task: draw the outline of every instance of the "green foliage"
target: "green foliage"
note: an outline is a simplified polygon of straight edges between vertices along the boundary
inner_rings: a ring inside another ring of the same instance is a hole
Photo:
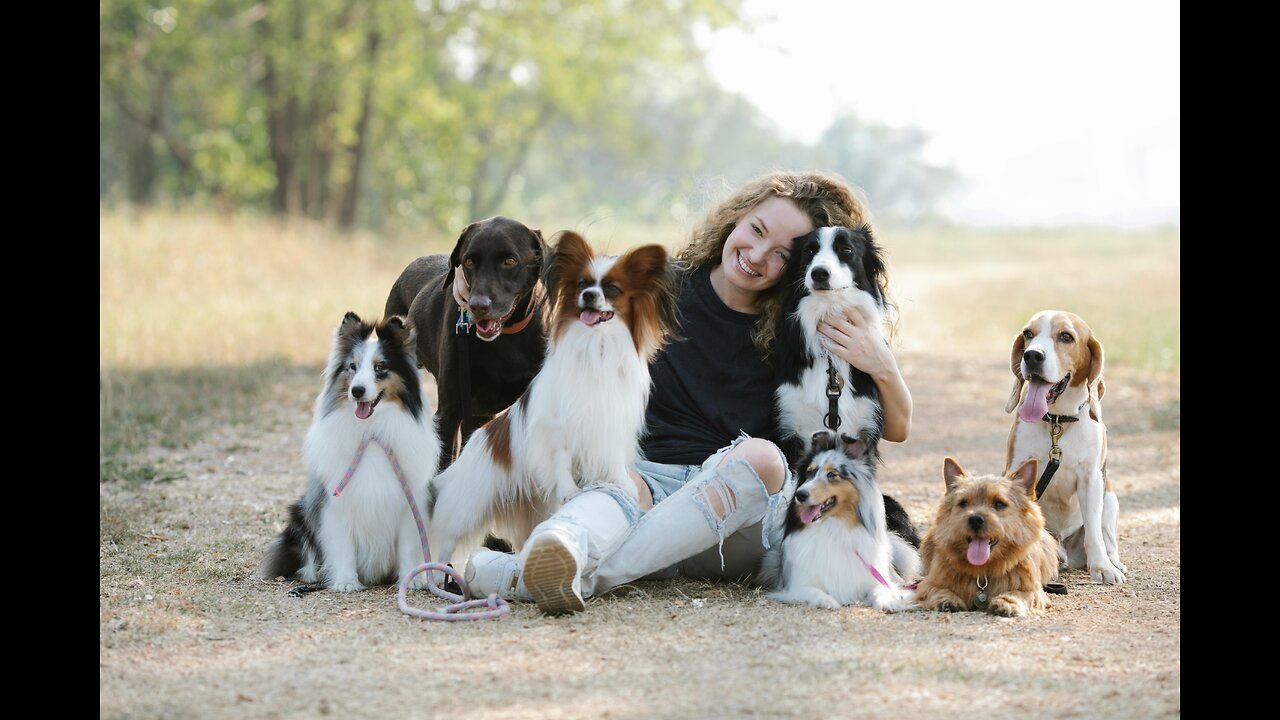
[[[440,232],[495,213],[545,212],[572,217],[596,212],[664,222],[681,219],[681,200],[699,192],[711,174],[733,184],[775,167],[813,167],[837,171],[903,218],[925,216],[946,186],[945,174],[917,161],[924,137],[917,131],[866,126],[844,117],[816,147],[788,141],[746,100],[723,91],[708,75],[695,33],[739,23],[740,0],[423,0],[382,3],[369,0],[201,0],[161,7],[143,0],[105,0],[100,5],[100,186],[104,200],[191,198],[391,230],[428,224]]]

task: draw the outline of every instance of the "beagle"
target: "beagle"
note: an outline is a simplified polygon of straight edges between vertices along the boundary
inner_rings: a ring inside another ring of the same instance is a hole
[[[1105,392],[1103,377],[1103,347],[1084,320],[1073,313],[1047,310],[1036,313],[1013,340],[1010,367],[1016,378],[1005,411],[1019,410],[1008,439],[1006,473],[1034,458],[1044,470],[1037,484],[1037,496],[1046,521],[1046,528],[1060,540],[1059,559],[1064,568],[1087,566],[1091,576],[1100,583],[1115,584],[1124,582],[1126,567],[1119,559],[1117,544],[1118,500],[1106,472],[1106,429],[1101,417],[1101,400]]]

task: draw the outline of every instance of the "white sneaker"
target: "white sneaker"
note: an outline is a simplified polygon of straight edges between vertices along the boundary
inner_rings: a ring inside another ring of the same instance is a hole
[[[535,534],[528,548],[523,570],[523,585],[544,614],[552,616],[585,611],[585,603],[581,594],[580,572],[579,563],[569,544],[555,531],[550,530]]]
[[[520,560],[518,555],[485,549],[480,549],[468,559],[464,577],[473,598],[486,598],[491,594],[496,594],[505,599],[510,600],[528,601],[532,599],[520,582]]]

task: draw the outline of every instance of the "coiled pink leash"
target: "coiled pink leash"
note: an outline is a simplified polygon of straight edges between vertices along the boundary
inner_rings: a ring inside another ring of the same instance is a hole
[[[485,599],[465,600],[471,591],[462,575],[448,565],[432,562],[424,523],[404,473],[393,450],[379,439],[366,437],[358,447],[351,464],[334,493],[334,497],[339,497],[353,476],[369,444],[374,441],[382,448],[392,465],[413,515],[420,537],[424,559],[423,563],[400,579],[397,599],[400,610],[409,615],[430,620],[449,621],[495,619],[509,612],[511,608],[506,601],[496,594],[491,594]],[[427,588],[433,595],[452,603],[438,611],[423,610],[409,605],[407,601],[408,583],[417,575],[432,570],[439,570],[454,578],[463,594],[458,595],[428,583]],[[483,611],[465,612],[478,607],[487,607]]]

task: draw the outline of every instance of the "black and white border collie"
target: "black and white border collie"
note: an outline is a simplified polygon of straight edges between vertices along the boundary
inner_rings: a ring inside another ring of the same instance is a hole
[[[665,343],[675,324],[675,276],[667,251],[660,245],[645,245],[617,257],[596,254],[581,236],[564,230],[554,250],[546,284],[551,294],[548,352],[540,370],[520,399],[480,428],[467,443],[458,459],[431,482],[428,501],[430,545],[436,562],[447,563],[455,557],[465,560],[487,532],[510,541],[518,552],[534,527],[587,485],[613,485],[633,496],[637,492],[627,470],[637,461],[651,382],[648,364]]]
[[[799,484],[787,511],[783,541],[766,552],[759,576],[760,583],[773,591],[768,596],[775,600],[833,609],[844,605],[865,604],[890,613],[913,607],[913,595],[902,588],[904,578],[914,579],[920,575],[921,564],[917,550],[908,539],[890,529],[890,521],[911,528],[902,507],[881,493],[875,480],[873,463],[862,451],[859,440],[829,432],[818,432],[811,439],[809,452],[799,460],[795,469]]]
[[[871,377],[830,353],[821,345],[818,324],[827,316],[842,316],[847,308],[860,307],[872,328],[882,337],[885,308],[883,291],[886,264],[868,225],[852,229],[844,227],[821,227],[796,239],[782,279],[786,291],[776,336],[774,360],[778,382],[776,401],[782,440],[792,442],[793,457],[806,451],[814,433],[833,429],[862,443],[862,451],[874,462],[878,457],[878,444],[883,432],[883,413],[879,392]],[[824,422],[830,407],[828,396],[829,370],[833,365],[840,379],[839,426],[834,429]]]
[[[400,316],[391,316],[374,325],[349,311],[335,332],[321,393],[316,398],[313,423],[305,438],[303,452],[309,471],[306,492],[291,508],[287,528],[271,543],[259,568],[259,576],[268,579],[284,576],[340,592],[359,591],[367,585],[395,581],[424,562],[420,534],[396,472],[399,465],[421,509],[429,480],[434,476],[440,452],[434,417],[424,395],[417,365],[415,335]],[[356,460],[358,449],[366,440],[370,441],[340,496],[333,495]],[[409,585],[416,590],[426,586],[427,574],[419,574]]]

